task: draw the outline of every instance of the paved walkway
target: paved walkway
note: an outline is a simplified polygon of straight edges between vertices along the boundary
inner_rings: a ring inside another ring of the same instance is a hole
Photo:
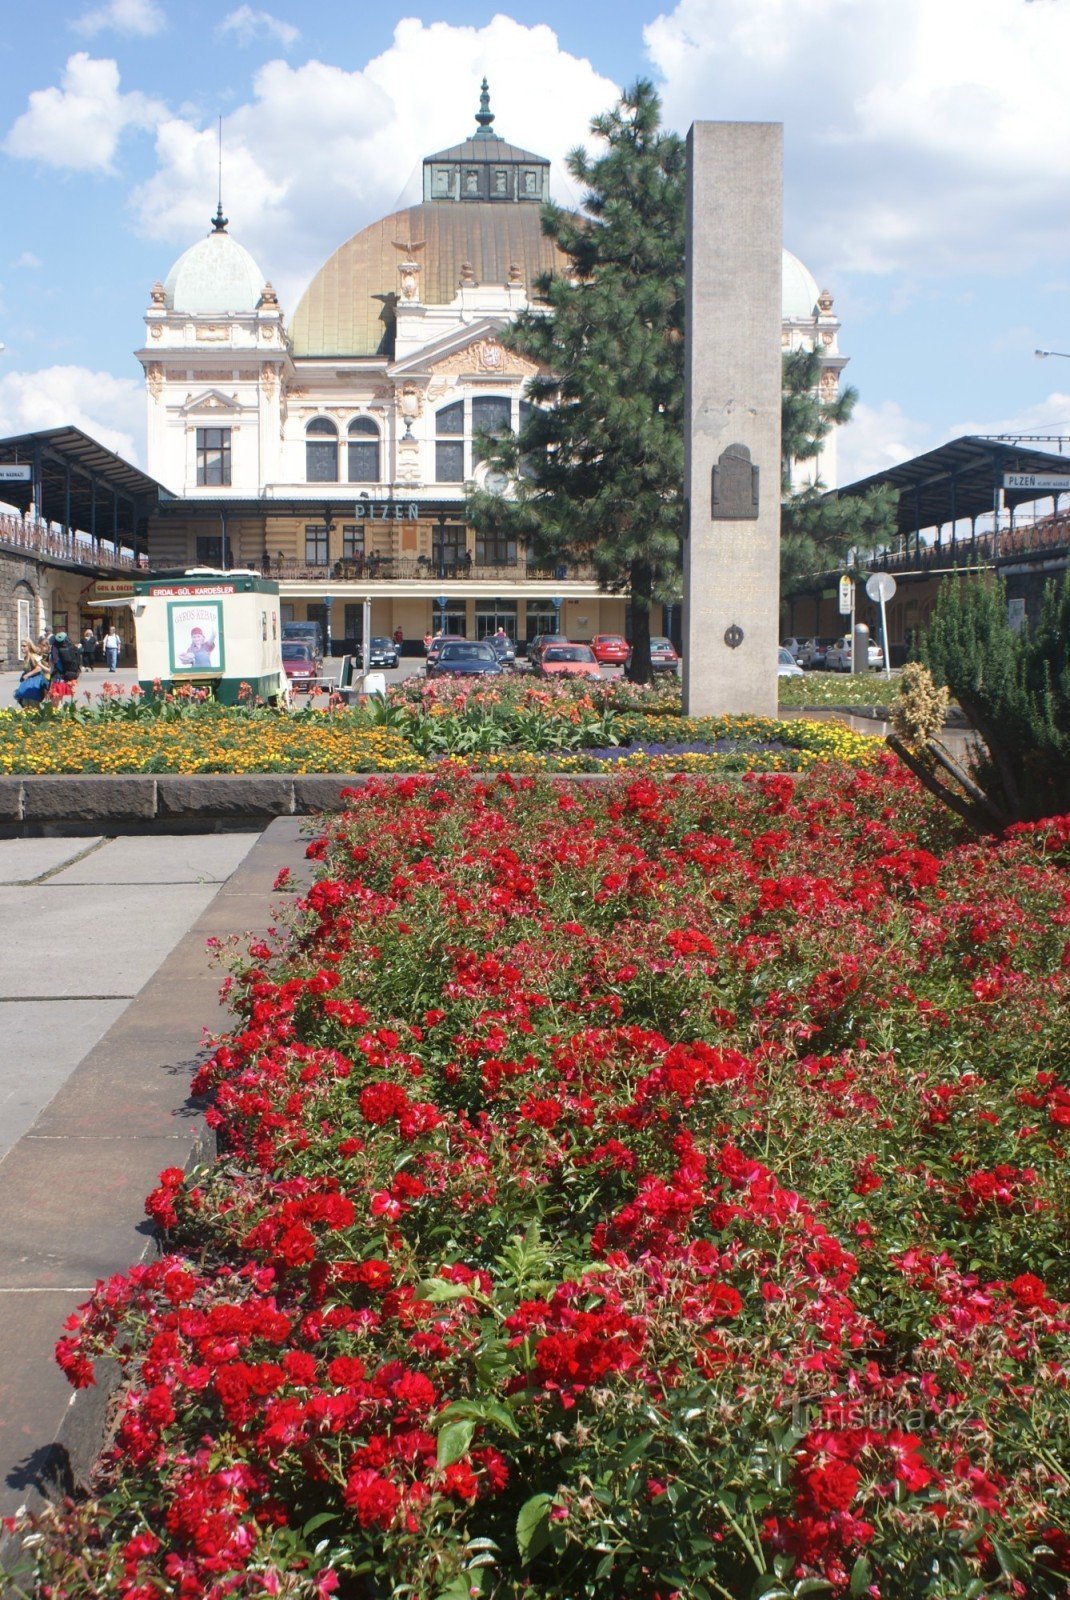
[[[273,822],[264,835],[142,836],[109,840],[17,840],[0,842],[0,901],[7,913],[0,1020],[8,1029],[0,1104],[6,1153],[0,1161],[0,1518],[34,1502],[42,1485],[67,1486],[88,1469],[99,1447],[109,1384],[73,1394],[51,1356],[64,1319],[95,1284],[156,1248],[142,1204],[162,1167],[187,1164],[207,1147],[200,1107],[188,1101],[189,1079],[201,1056],[203,1030],[217,1031],[228,1023],[217,999],[221,973],[208,962],[205,939],[270,927],[280,900],[272,885],[281,865],[295,869],[295,887],[309,881],[297,817]]]
[[[116,838],[0,839],[0,918],[8,934],[0,948],[0,1100],[0,1161],[23,1135],[73,1071],[141,989],[256,841],[256,833],[221,833],[201,837],[156,835]]]

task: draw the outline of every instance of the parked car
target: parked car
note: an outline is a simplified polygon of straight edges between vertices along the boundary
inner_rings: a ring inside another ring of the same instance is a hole
[[[571,643],[563,644],[546,644],[541,652],[536,668],[539,675],[546,677],[577,677],[602,681],[598,661],[589,645]]]
[[[628,646],[626,640],[620,634],[598,634],[591,640],[591,648],[597,661],[604,665],[624,665],[628,657]]]
[[[827,649],[832,640],[823,638],[812,637],[802,642],[797,658],[799,665],[806,669],[816,670],[825,669]]]
[[[321,626],[315,622],[285,621],[282,624],[282,641],[284,648],[287,642],[304,642],[309,648],[316,661],[318,670],[322,666],[324,652]]]
[[[780,648],[789,652],[793,660],[798,664],[803,647],[803,642],[794,637],[791,637],[781,641]]]
[[[651,636],[650,643],[651,666],[653,672],[669,672],[676,673],[679,665],[679,658],[670,640],[661,636]],[[632,653],[630,648],[627,659],[627,665],[631,665]]]
[[[302,639],[282,639],[281,648],[283,669],[294,691],[302,689],[308,690],[314,680],[319,677],[319,667],[311,646]]]
[[[541,633],[534,636],[528,645],[527,653],[528,659],[534,668],[536,666],[542,649],[549,643],[560,644],[566,644],[570,642],[565,634],[558,633]]]
[[[501,675],[504,669],[495,652],[488,643],[480,641],[457,640],[443,642],[434,662],[429,659],[427,677],[446,677],[488,675]]]
[[[396,668],[399,663],[399,655],[398,648],[392,639],[387,637],[373,636],[370,641],[368,664],[370,668]]]
[[[798,664],[788,647],[782,645],[778,650],[778,677],[804,677],[803,670]]]
[[[447,643],[466,642],[463,635],[443,634],[434,637],[427,649],[426,657],[428,671],[437,659],[442,649]]]
[[[850,636],[843,636],[827,649],[825,660],[825,669],[831,671],[852,672],[852,641]],[[883,651],[880,644],[871,639],[868,646],[867,659],[868,669],[873,670],[883,668],[884,662]]]
[[[516,647],[512,640],[503,634],[488,636],[484,642],[489,644],[504,667],[511,668],[515,666],[516,658]]]

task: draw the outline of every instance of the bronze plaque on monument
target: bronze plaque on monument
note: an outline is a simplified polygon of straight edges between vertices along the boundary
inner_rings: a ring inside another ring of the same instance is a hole
[[[738,520],[757,519],[759,515],[759,467],[751,461],[750,450],[744,445],[735,442],[724,449],[712,471],[712,500],[711,515],[714,520]]]

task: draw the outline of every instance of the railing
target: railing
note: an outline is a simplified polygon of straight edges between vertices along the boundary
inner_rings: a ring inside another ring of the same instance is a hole
[[[1070,546],[1070,518],[1060,517],[1003,529],[996,535],[992,531],[923,545],[920,550],[912,548],[882,552],[869,557],[865,563],[868,568],[891,571],[922,571],[977,562],[987,564],[1019,555],[1064,551]]]
[[[355,581],[403,581],[426,580],[444,583],[473,580],[493,582],[504,585],[535,580],[540,582],[595,581],[594,567],[580,563],[561,563],[542,565],[521,559],[513,563],[488,564],[462,560],[432,561],[425,558],[373,557],[345,558],[330,564],[309,564],[290,559],[274,560],[263,564],[264,575],[286,581],[338,582]]]
[[[0,543],[39,555],[77,563],[85,566],[129,570],[148,565],[145,557],[136,557],[130,552],[106,547],[98,541],[58,532],[45,523],[2,513],[0,517]]]

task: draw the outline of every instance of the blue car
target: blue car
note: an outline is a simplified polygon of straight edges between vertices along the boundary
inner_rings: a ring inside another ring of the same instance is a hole
[[[444,644],[435,659],[428,662],[427,677],[491,675],[501,675],[504,669],[494,649],[488,643],[464,640]]]

